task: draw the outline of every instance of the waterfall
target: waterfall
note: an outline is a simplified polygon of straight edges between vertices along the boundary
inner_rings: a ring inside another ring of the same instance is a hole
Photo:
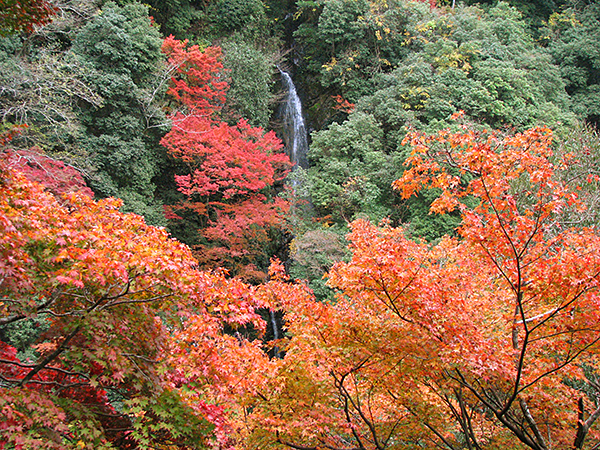
[[[280,69],[284,86],[287,92],[286,99],[283,105],[284,139],[288,155],[293,163],[305,170],[308,166],[308,161],[307,157],[308,147],[307,133],[302,112],[302,105],[300,99],[297,94],[295,86],[290,75],[286,72]]]
[[[291,77],[287,72],[280,69],[283,85],[286,91],[286,96],[280,111],[283,122],[283,138],[288,156],[295,168],[308,169],[308,141],[305,123],[302,112],[302,105]],[[290,216],[289,220],[293,230],[297,227],[300,215],[307,215],[312,205],[305,194],[299,193],[302,184],[300,180],[296,178],[291,181],[294,193],[291,201]],[[273,331],[273,340],[277,341],[283,334],[281,325],[274,310],[269,310],[270,320]],[[283,356],[278,346],[273,346],[273,358],[282,358]],[[296,175],[302,172],[297,170]]]
[[[279,338],[279,332],[278,325],[276,319],[275,312],[272,310],[270,310],[270,318],[273,330],[274,340],[278,340]]]
[[[278,323],[277,323],[275,311],[271,309],[270,312],[270,317],[271,323],[273,330],[273,338],[275,341],[279,339],[280,338],[279,329]],[[277,346],[273,346],[273,357],[276,358],[281,358],[282,356]]]

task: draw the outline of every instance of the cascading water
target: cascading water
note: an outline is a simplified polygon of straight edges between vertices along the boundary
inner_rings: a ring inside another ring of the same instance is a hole
[[[275,313],[272,309],[270,312],[270,317],[273,330],[274,338],[274,340],[278,340],[280,336],[279,335],[279,328],[276,319]]]
[[[304,119],[302,113],[302,105],[291,77],[288,73],[280,69],[284,86],[287,92],[286,99],[283,105],[283,117],[284,125],[283,130],[284,140],[286,144],[286,150],[291,160],[296,166],[305,169],[309,166],[307,157],[308,145],[307,134]]]
[[[302,105],[291,77],[287,72],[280,69],[283,85],[286,91],[286,96],[281,108],[281,115],[283,122],[283,138],[287,154],[294,166],[295,175],[299,174],[298,168],[304,170],[308,168],[308,142],[306,129],[302,111]],[[291,211],[290,220],[293,229],[299,213],[300,215],[310,207],[310,202],[305,200],[300,202],[302,196],[301,189],[301,184],[298,178],[291,176],[294,195],[291,202]],[[283,333],[280,322],[275,311],[269,310],[271,326],[273,331],[273,339],[276,341],[282,337]],[[282,355],[278,347],[274,345],[273,350],[273,356],[279,359]],[[304,207],[299,206],[303,203]]]
[[[276,314],[274,310],[270,310],[270,317],[271,323],[273,330],[273,339],[276,341],[280,339],[279,325],[276,318]],[[279,349],[277,346],[273,346],[273,356],[276,358],[280,358],[281,356]]]

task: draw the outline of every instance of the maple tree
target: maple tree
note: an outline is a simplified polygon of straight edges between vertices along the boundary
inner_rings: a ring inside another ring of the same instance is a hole
[[[256,310],[273,307],[272,299],[258,293],[261,288],[244,283],[238,278],[228,278],[222,273],[208,277],[203,294],[204,304],[209,314],[192,314],[186,321],[182,329],[172,334],[165,363],[169,365],[172,383],[178,388],[182,397],[189,406],[212,419],[216,426],[215,434],[217,443],[223,448],[244,448],[244,441],[247,436],[247,413],[253,398],[259,397],[267,380],[273,378],[280,361],[269,359],[263,339],[267,326]],[[222,336],[219,340],[214,340],[214,335]]]
[[[597,365],[600,338],[599,317],[600,237],[594,228],[562,226],[559,220],[561,209],[581,207],[576,194],[555,175],[566,161],[552,162],[552,131],[540,127],[516,135],[476,132],[466,128],[459,132],[445,130],[436,135],[410,134],[404,142],[413,148],[404,174],[394,185],[406,198],[422,189],[437,189],[438,195],[431,212],[442,214],[458,208],[463,218],[456,237],[445,237],[435,245],[408,240],[404,229],[385,225],[378,227],[363,220],[354,221],[349,237],[352,260],[335,264],[327,282],[339,292],[336,303],[317,303],[309,293],[283,281],[269,283],[274,300],[284,310],[289,338],[279,344],[286,352],[274,376],[266,380],[247,417],[249,443],[261,448],[400,449],[434,447],[448,449],[593,448],[600,436],[594,426],[600,414]]]
[[[52,193],[58,197],[63,194],[70,192],[76,192],[91,198],[95,195],[87,185],[80,172],[72,166],[67,165],[63,162],[45,155],[39,148],[35,147],[28,150],[19,150],[11,152],[7,154],[9,163],[11,167],[25,175],[28,180],[42,184]]]
[[[178,218],[177,209],[192,210],[202,218],[203,226],[201,233],[209,243],[199,245],[197,253],[201,263],[209,266],[235,268],[238,273],[247,268],[260,256],[270,228],[278,227],[282,222],[281,212],[287,208],[287,203],[281,199],[270,199],[269,187],[284,178],[290,166],[289,159],[281,151],[282,145],[273,132],[265,133],[262,128],[249,126],[243,118],[234,127],[221,121],[218,114],[224,103],[227,86],[221,79],[220,49],[211,47],[201,51],[198,46],[187,47],[187,42],[168,37],[162,45],[175,74],[168,92],[183,108],[172,115],[173,127],[161,142],[174,157],[184,162],[187,168],[187,174],[176,176],[177,187],[187,200],[170,208],[170,218]]]
[[[221,352],[230,347],[229,355],[245,351],[244,340],[224,335],[225,327],[255,321],[258,330],[262,325],[250,298],[244,301],[239,298],[244,287],[225,289],[227,282],[222,275],[199,272],[189,248],[170,237],[165,230],[147,225],[142,217],[119,212],[122,202],[113,198],[96,201],[77,193],[65,193],[60,201],[40,185],[29,181],[3,158],[0,172],[0,448],[97,449],[122,448],[201,448],[223,439],[221,407],[199,399],[191,407],[184,402],[187,386],[183,390],[176,371],[169,368],[170,335],[178,336],[179,329],[193,329],[195,341],[208,343]],[[13,346],[16,330],[33,329],[25,352]],[[209,360],[203,362],[202,369],[207,372],[221,370]]]
[[[283,360],[269,355],[282,341],[264,342],[266,324],[257,311],[282,308],[281,297],[290,302],[306,300],[314,303],[314,297],[302,283],[290,283],[281,262],[274,258],[269,269],[269,280],[259,285],[250,285],[237,278],[227,278],[223,272],[204,276],[206,283],[202,294],[203,303],[210,314],[191,314],[180,329],[171,336],[165,361],[173,384],[178,388],[182,398],[192,408],[197,409],[205,415],[206,405],[213,405],[208,414],[216,425],[216,442],[223,448],[258,448],[250,440],[253,430],[261,429],[262,425],[257,423],[255,416],[261,402],[278,381],[280,371],[285,370]],[[278,418],[264,416],[273,427]],[[222,336],[218,341],[214,339],[214,334]]]
[[[35,26],[40,26],[49,23],[56,12],[56,9],[51,2],[44,0],[2,0],[0,3],[0,35],[3,35],[20,31],[32,32]]]
[[[73,193],[66,195],[60,203],[40,185],[29,183],[18,173],[4,165],[2,172],[0,224],[2,229],[0,275],[1,304],[0,323],[2,328],[39,318],[45,324],[35,346],[38,358],[21,360],[12,346],[2,344],[0,371],[2,382],[2,446],[13,444],[17,448],[109,448],[111,443],[135,442],[136,433],[126,407],[117,410],[108,400],[108,395],[116,396],[124,405],[136,401],[156,402],[168,397],[165,382],[161,383],[156,364],[167,324],[157,319],[158,314],[174,318],[174,306],[169,299],[182,288],[178,280],[194,262],[188,250],[168,237],[164,231],[146,225],[140,216],[119,214],[120,202],[112,198],[98,202]],[[169,435],[168,420],[156,416],[153,426]],[[188,430],[170,434],[166,441],[188,436]],[[161,442],[161,433],[157,433],[156,441]]]

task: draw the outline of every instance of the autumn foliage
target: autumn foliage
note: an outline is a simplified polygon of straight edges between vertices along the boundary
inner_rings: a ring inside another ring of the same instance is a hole
[[[187,41],[180,41],[170,36],[163,41],[162,50],[167,56],[169,64],[176,75],[172,77],[168,93],[176,99],[181,105],[185,107],[188,114],[197,114],[207,119],[220,109],[225,101],[226,92],[229,85],[224,81],[220,80],[223,67],[220,61],[221,51],[219,47],[209,47],[201,51],[197,45],[187,48]]]
[[[269,448],[318,450],[441,448],[506,449],[592,448],[600,437],[595,426],[600,415],[598,381],[600,238],[595,228],[573,227],[561,222],[565,212],[583,208],[573,188],[559,180],[572,155],[554,156],[551,130],[539,127],[516,135],[476,132],[466,128],[459,132],[443,131],[435,135],[409,134],[404,143],[412,148],[403,177],[393,184],[405,198],[427,188],[439,193],[431,213],[459,212],[463,220],[455,235],[431,244],[408,239],[404,229],[355,221],[349,237],[352,260],[335,264],[327,282],[338,291],[336,302],[318,302],[303,283],[289,281],[280,262],[273,261],[267,282],[253,287],[222,272],[199,272],[189,249],[170,238],[164,230],[147,226],[141,217],[119,213],[117,200],[96,201],[70,192],[60,200],[3,164],[0,191],[0,326],[44,324],[34,344],[34,357],[26,357],[4,341],[0,346],[2,447],[7,448]],[[267,345],[262,340],[266,327],[257,310],[279,309],[284,315],[286,336]],[[223,183],[208,196],[250,198],[251,187]],[[188,189],[212,189],[190,182]],[[268,349],[277,345],[277,358]]]
[[[72,166],[67,165],[63,162],[45,155],[39,148],[34,147],[28,150],[10,151],[7,152],[7,160],[9,165],[14,169],[24,174],[28,180],[44,185],[47,190],[59,198],[63,194],[74,192],[90,197],[94,196],[93,192],[87,185],[80,172]]]
[[[600,238],[594,228],[569,228],[558,221],[562,209],[580,207],[577,196],[556,177],[563,162],[552,163],[552,132],[542,128],[511,136],[465,130],[457,133],[444,131],[432,136],[412,134],[404,142],[413,148],[404,176],[394,184],[405,197],[432,187],[441,193],[432,207],[433,214],[458,209],[463,219],[455,237],[447,237],[434,245],[408,240],[403,228],[378,227],[361,220],[354,222],[350,236],[352,260],[333,266],[328,283],[339,292],[336,304],[316,303],[310,295],[289,284],[281,283],[275,296],[284,312],[289,337],[277,375],[264,383],[264,389],[251,407],[249,439],[252,446],[305,449],[376,449],[443,448],[511,449],[590,448],[599,436],[594,427],[599,416],[597,371],[598,345],[600,339],[599,314]]]
[[[256,310],[271,305],[247,284],[226,278],[225,273],[200,272],[189,248],[171,238],[165,230],[148,226],[140,216],[120,213],[121,200],[109,199],[94,201],[85,189],[85,184],[72,169],[33,151],[3,154],[0,170],[0,395],[0,448],[98,449],[103,448],[225,448],[240,440],[230,437],[238,423],[232,415],[240,392],[246,392],[252,383],[242,383],[233,392],[230,385],[247,377],[250,370],[270,361],[259,339],[266,326]],[[233,128],[217,120],[222,83],[209,84],[194,71],[200,66],[200,52],[189,68],[174,47],[171,61],[181,78],[174,79],[171,93],[180,100],[183,110],[173,115],[175,126],[170,135],[172,151],[194,170],[178,179],[180,188],[195,209],[206,205],[211,226],[206,228],[207,235],[228,244],[228,258],[236,248],[242,256],[252,247],[247,241],[279,221],[278,203],[267,203],[267,188],[284,174],[289,162],[277,153],[281,145],[272,135],[241,122]],[[22,349],[10,344],[12,336],[22,332],[29,332],[29,340]],[[196,129],[204,138],[194,140]],[[205,202],[192,203],[200,196]]]
[[[239,273],[262,253],[262,246],[268,239],[268,229],[282,225],[282,212],[288,208],[284,200],[273,198],[269,188],[285,176],[290,166],[289,160],[281,151],[282,145],[273,132],[266,133],[260,128],[251,128],[243,119],[234,127],[221,120],[218,114],[224,102],[227,84],[220,80],[222,69],[219,49],[210,47],[202,51],[196,46],[187,47],[187,43],[169,37],[164,42],[163,49],[174,72],[169,93],[177,102],[181,109],[172,115],[173,129],[163,138],[162,143],[174,157],[182,161],[187,168],[187,173],[175,177],[178,188],[187,200],[170,208],[170,217],[176,219],[178,210],[190,210],[199,215],[204,225],[200,233],[209,242],[199,245],[196,253],[202,264],[214,267],[223,266],[235,269]]]
[[[0,0],[0,36],[5,35],[11,32],[17,32],[21,31],[32,32],[36,26],[44,25],[50,22],[57,9],[53,6],[51,2],[44,0]]]
[[[24,449],[195,448],[216,445],[223,436],[223,408],[199,397],[191,406],[186,404],[180,369],[172,368],[174,341],[183,329],[194,330],[194,342],[207,352],[226,351],[229,356],[257,347],[242,338],[237,339],[224,335],[224,330],[254,321],[259,331],[261,324],[253,297],[240,294],[245,287],[218,275],[199,272],[189,249],[173,239],[164,230],[146,225],[141,216],[119,213],[120,201],[113,199],[95,201],[84,195],[69,193],[58,200],[42,186],[29,181],[3,161],[0,174],[0,323],[4,339],[20,329],[38,327],[31,352],[20,354],[14,346],[0,341],[0,448]],[[212,365],[218,360],[204,359],[202,368],[207,373],[220,370]]]
[[[598,228],[600,197],[599,74],[600,1],[513,1],[458,4],[453,0],[320,0],[316,1],[202,0],[128,1],[0,0],[0,450],[600,450],[600,235]],[[313,129],[308,169],[294,176],[297,195],[281,196],[291,164],[275,134],[251,124],[267,124],[277,98],[275,61],[297,65],[304,108]],[[12,150],[11,138],[28,129]],[[163,36],[171,32],[200,44]],[[311,197],[305,208],[294,197]]]

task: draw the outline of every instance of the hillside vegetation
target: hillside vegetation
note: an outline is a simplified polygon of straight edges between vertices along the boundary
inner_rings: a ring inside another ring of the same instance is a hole
[[[591,0],[480,1],[346,0],[0,0],[0,449],[145,449],[446,450],[597,449],[600,445],[600,232],[600,134],[600,4]],[[290,72],[302,101],[309,135],[308,168],[296,167],[286,146],[282,109],[286,94],[280,71]]]

